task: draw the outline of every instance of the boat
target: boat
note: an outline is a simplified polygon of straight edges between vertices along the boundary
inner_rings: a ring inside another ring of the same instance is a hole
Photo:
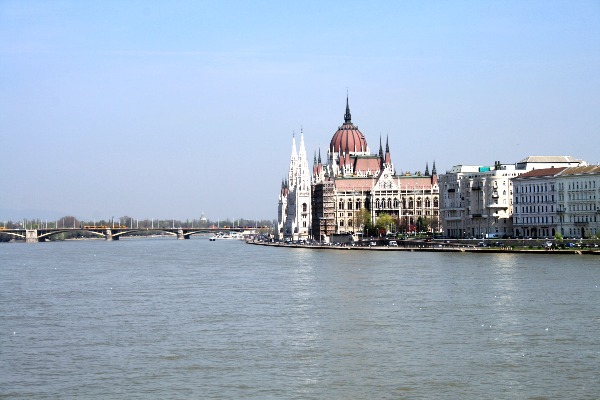
[[[226,232],[227,233],[219,232],[209,238],[210,241],[223,240],[234,240],[232,239],[239,240],[243,240],[244,236],[240,233],[236,232],[230,232],[232,233]]]

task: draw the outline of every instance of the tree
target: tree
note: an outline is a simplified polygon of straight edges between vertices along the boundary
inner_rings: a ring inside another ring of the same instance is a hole
[[[563,243],[563,236],[560,232],[556,232],[556,235],[555,233],[554,238],[558,245]]]
[[[362,208],[356,213],[355,214],[355,226],[361,230],[362,231],[366,230],[370,230],[372,227],[372,220],[370,212],[366,208]]]
[[[399,225],[398,227],[400,232],[405,233],[409,230],[409,221],[408,217],[404,216],[400,218]]]
[[[430,224],[430,220],[429,219],[425,217],[419,216],[417,219],[416,224],[417,232],[422,232],[427,231]]]
[[[381,232],[382,230],[384,234],[388,232],[390,227],[395,224],[395,222],[394,218],[390,215],[386,213],[380,215],[377,219],[376,228]]]

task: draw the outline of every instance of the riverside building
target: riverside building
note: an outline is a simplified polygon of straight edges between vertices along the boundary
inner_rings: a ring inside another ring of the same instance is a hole
[[[542,169],[528,172],[514,179],[514,197],[515,209],[513,220],[515,236],[531,237],[536,238],[553,237],[558,231],[565,237],[590,238],[600,233],[600,166],[583,165],[578,167]]]
[[[418,217],[429,223],[429,230],[436,230],[439,225],[439,192],[435,162],[430,173],[427,165],[424,174],[396,173],[389,148],[389,143],[386,138],[385,152],[380,138],[378,154],[372,154],[365,137],[351,119],[349,104],[347,99],[344,123],[335,131],[324,161],[320,153],[314,157],[312,171],[309,175],[311,189],[309,203],[306,191],[297,192],[299,177],[301,182],[306,183],[306,165],[300,162],[303,140],[297,157],[293,156],[296,150],[293,142],[288,180],[283,182],[279,197],[277,238],[295,240],[309,237],[321,241],[328,241],[333,234],[356,234],[362,232],[365,223],[364,218],[366,212],[374,224],[383,213],[395,218],[395,223],[387,228],[388,232],[395,232],[403,226],[405,231],[414,230]],[[308,215],[309,229],[304,231],[305,209]]]
[[[503,164],[496,160],[493,166],[475,166],[457,165],[445,174],[440,176],[441,203],[440,212],[444,234],[449,237],[460,238],[501,238],[515,235],[513,220],[513,183],[515,178],[530,171],[547,168],[563,168],[588,164],[583,161],[567,156],[530,156],[514,164]]]

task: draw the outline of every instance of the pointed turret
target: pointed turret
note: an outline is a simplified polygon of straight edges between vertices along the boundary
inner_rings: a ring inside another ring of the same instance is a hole
[[[389,166],[391,166],[392,165],[390,152],[389,147],[389,139],[387,135],[386,136],[386,145],[385,160],[385,164]]]
[[[347,99],[346,110],[344,117],[344,120],[346,124],[351,124],[351,115],[349,107],[348,93],[347,95]]]
[[[428,162],[426,162],[426,166],[424,175],[427,176],[429,176],[429,169]]]
[[[435,161],[433,161],[431,181],[432,185],[437,185],[438,183],[438,179],[437,174]]]

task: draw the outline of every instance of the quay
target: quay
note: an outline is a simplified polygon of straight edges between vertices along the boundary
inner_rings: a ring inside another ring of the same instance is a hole
[[[436,252],[443,253],[447,252],[458,253],[470,253],[487,254],[491,253],[510,254],[548,254],[557,255],[561,254],[588,255],[600,255],[600,251],[598,248],[564,249],[544,249],[508,246],[502,247],[478,247],[472,244],[458,243],[446,243],[407,241],[397,246],[377,245],[373,246],[365,245],[344,245],[314,244],[299,244],[263,241],[257,240],[249,240],[245,242],[249,244],[274,247],[340,251],[359,251],[424,252]]]

